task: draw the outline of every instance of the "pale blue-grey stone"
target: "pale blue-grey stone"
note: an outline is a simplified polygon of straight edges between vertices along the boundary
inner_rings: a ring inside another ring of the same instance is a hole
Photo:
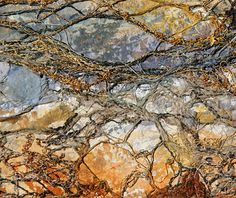
[[[6,97],[10,100],[10,102],[16,103],[20,103],[21,105],[25,105],[36,104],[39,102],[42,90],[42,87],[44,83],[44,80],[37,75],[33,73],[29,70],[23,67],[13,66],[12,66],[6,79],[2,87],[2,91]]]
[[[0,82],[3,81],[6,77],[10,68],[9,64],[5,62],[0,62]]]
[[[70,45],[77,53],[82,54],[90,58],[102,61],[115,62],[123,62],[132,61],[138,58],[144,54],[154,50],[159,42],[157,39],[134,26],[123,21],[118,21],[110,19],[89,19],[71,27],[57,35],[56,39],[60,40]]]
[[[0,40],[7,41],[19,40],[23,38],[24,34],[18,32],[18,31],[10,29],[11,28],[0,27]]]

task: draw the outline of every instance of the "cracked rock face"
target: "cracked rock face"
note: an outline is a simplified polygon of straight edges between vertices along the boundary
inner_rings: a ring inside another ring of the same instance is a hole
[[[225,14],[233,6],[231,1],[150,0],[74,1],[33,0],[4,2],[0,1],[0,197],[45,197],[120,198],[160,198],[167,197],[186,198],[235,197],[236,141],[235,137],[236,127],[236,107],[235,32],[231,26],[234,16]]]

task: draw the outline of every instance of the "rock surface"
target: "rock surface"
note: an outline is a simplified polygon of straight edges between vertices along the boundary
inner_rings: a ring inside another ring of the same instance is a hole
[[[194,197],[233,197],[235,193],[236,143],[236,117],[235,32],[230,26],[234,16],[226,16],[225,12],[231,9],[230,1],[170,0],[143,0],[107,1],[103,0],[71,2],[63,1],[33,1],[9,1],[0,7],[0,197],[80,197],[84,198],[105,197],[144,198],[175,197],[179,198]]]

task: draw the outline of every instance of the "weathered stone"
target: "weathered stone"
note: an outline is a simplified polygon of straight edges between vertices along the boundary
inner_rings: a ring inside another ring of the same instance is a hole
[[[156,150],[154,156],[153,166],[152,170],[152,174],[155,184],[158,188],[162,188],[166,186],[174,175],[176,170],[178,170],[177,166],[168,150],[163,146],[162,146]]]
[[[147,197],[147,195],[151,192],[152,188],[150,184],[150,180],[149,182],[148,180],[144,178],[140,178],[132,187],[128,188],[127,189],[124,193],[124,197],[126,198],[141,197],[139,198],[143,197]]]
[[[145,150],[151,151],[151,150],[155,148],[155,147],[160,141],[160,133],[156,126],[155,127],[155,123],[149,121],[145,121],[138,125],[139,126],[135,129],[134,129],[128,139],[128,141],[132,146],[135,151],[138,152]]]
[[[177,114],[182,112],[185,107],[184,105],[184,101],[180,98],[179,98],[172,94],[168,92],[164,93],[162,90],[160,93],[156,94],[156,96],[150,97],[147,103],[146,102],[146,107],[147,111],[158,114],[161,113],[168,113]],[[178,105],[178,109],[174,107]]]
[[[63,148],[65,149],[58,150],[55,152],[54,153],[55,155],[64,159],[64,160],[71,161],[75,161],[77,160],[79,156],[77,152],[76,153],[75,149],[71,148]]]
[[[215,124],[210,124],[203,127],[202,128],[199,132],[199,137],[203,144],[208,146],[210,145],[214,147],[220,147],[224,146],[222,144],[226,139],[226,146],[229,146],[229,142],[234,139],[227,139],[230,137],[235,133],[235,128],[234,128],[223,123],[213,123]],[[234,141],[233,140],[231,145],[234,145]]]
[[[204,124],[205,123],[210,123],[215,122],[213,121],[217,118],[216,117],[213,113],[209,111],[207,107],[203,104],[195,104],[193,108],[196,113],[196,119],[200,121],[199,122]]]
[[[158,42],[157,43],[156,39],[133,26],[125,22],[120,21],[116,21],[109,19],[90,19],[81,23],[73,26],[68,30],[69,34],[69,41],[65,41],[66,37],[63,32],[62,38],[64,42],[69,42],[73,48],[79,53],[93,59],[97,59],[102,61],[119,62],[124,62],[131,61],[139,57],[142,53],[150,51],[154,49]]]
[[[127,176],[136,168],[137,164],[132,156],[130,156],[128,152],[111,144],[101,144],[97,146],[85,157],[84,161],[86,164],[95,175],[101,179],[107,180],[109,185],[117,194],[121,190],[122,184]]]
[[[10,0],[0,6],[0,60],[0,64],[0,197],[56,197],[109,198],[176,197],[180,198],[191,197],[226,197],[234,194],[235,184],[235,151],[236,103],[235,97],[236,89],[235,64],[234,11],[228,0],[204,2],[199,0],[127,0],[123,1],[111,0],[76,1],[26,0],[18,4],[16,0]],[[22,66],[10,65],[6,62],[22,64]],[[69,84],[77,85],[70,88]],[[31,72],[32,67],[36,73]]]
[[[10,118],[0,122],[0,127],[2,131],[14,131],[22,129],[30,129],[37,130],[49,128],[55,128],[63,125],[68,118],[73,115],[73,111],[72,113],[73,108],[69,105],[55,102],[56,103],[51,103],[43,105],[40,105],[35,108],[31,111],[22,115],[15,117]]]
[[[5,62],[0,62],[0,82],[3,81],[6,77],[10,68],[9,64]]]
[[[128,132],[132,129],[133,125],[128,123],[122,123],[120,124],[116,122],[112,121],[107,123],[106,123],[104,127],[103,126],[104,133],[105,133],[112,138],[123,139],[128,133]]]
[[[25,136],[21,136],[13,134],[12,136],[8,136],[7,139],[7,144],[6,142],[5,147],[13,151],[21,153],[24,152],[24,146],[25,146],[27,142],[27,138]]]
[[[4,83],[2,92],[8,97],[10,101],[14,103],[29,104],[36,104],[39,102],[44,82],[39,76],[33,73],[24,67],[20,67],[12,66],[10,70],[5,83]]]
[[[25,34],[22,34],[15,30],[13,30],[9,28],[4,27],[0,27],[0,40],[11,41],[17,40],[21,39],[24,35]]]

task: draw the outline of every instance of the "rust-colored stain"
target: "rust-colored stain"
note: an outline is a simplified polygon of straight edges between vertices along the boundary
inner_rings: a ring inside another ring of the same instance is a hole
[[[176,197],[180,198],[193,197],[206,197],[204,198],[210,197],[207,188],[200,180],[199,173],[196,171],[191,171],[193,172],[188,172],[186,173],[182,176],[180,185],[172,187],[173,188],[163,188],[160,190],[158,190],[151,195],[150,198],[163,198],[168,197],[172,198]]]
[[[40,194],[44,192],[44,190],[42,186],[35,182],[29,181],[24,183],[30,188],[31,191],[32,189],[32,192],[36,192]]]

